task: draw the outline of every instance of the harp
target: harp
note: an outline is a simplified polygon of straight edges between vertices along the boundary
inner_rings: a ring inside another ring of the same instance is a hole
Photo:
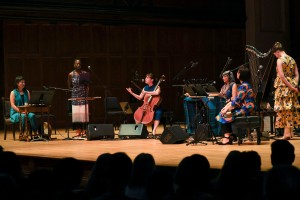
[[[267,85],[270,85],[270,88],[274,88],[271,80],[270,77],[272,77],[276,74],[274,65],[276,64],[275,60],[275,56],[271,53],[271,48],[268,52],[264,53],[263,53],[259,51],[254,47],[246,44],[245,48],[246,60],[248,59],[248,63],[251,74],[251,78],[253,89],[256,94],[256,106],[259,111],[260,109],[260,104],[262,99],[264,98]]]

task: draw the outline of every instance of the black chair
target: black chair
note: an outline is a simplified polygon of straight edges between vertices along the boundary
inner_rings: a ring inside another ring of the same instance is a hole
[[[106,97],[104,101],[105,115],[105,123],[107,123],[109,115],[115,118],[113,123],[115,129],[119,128],[121,123],[124,122],[126,115],[126,114],[123,110],[117,98],[118,97]],[[116,118],[117,116],[117,120]]]
[[[243,137],[246,133],[247,136],[250,132],[250,131],[256,129],[257,133],[257,144],[260,144],[261,142],[261,135],[262,137],[261,128],[261,117],[259,116],[244,116],[242,117],[237,117],[232,123],[232,129],[233,133],[237,135],[239,146],[242,142]]]
[[[2,97],[2,102],[3,108],[2,106],[3,112],[4,128],[4,140],[6,140],[7,133],[7,129],[10,125],[12,128],[13,138],[15,141],[15,126],[19,124],[17,123],[15,123],[11,122],[10,117],[10,111],[11,107],[10,100],[9,98]]]

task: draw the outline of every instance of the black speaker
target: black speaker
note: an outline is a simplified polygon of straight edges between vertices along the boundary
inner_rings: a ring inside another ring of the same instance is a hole
[[[114,139],[115,134],[114,131],[113,124],[89,124],[88,126],[88,130],[86,136],[87,134],[87,140],[91,140],[108,139]]]
[[[164,130],[160,138],[160,141],[164,144],[178,144],[182,143],[189,137],[188,133],[184,132],[180,126],[172,126]]]
[[[146,126],[142,124],[121,124],[119,132],[119,138],[123,139],[124,138],[139,138],[143,139],[147,138],[148,134],[149,134]]]

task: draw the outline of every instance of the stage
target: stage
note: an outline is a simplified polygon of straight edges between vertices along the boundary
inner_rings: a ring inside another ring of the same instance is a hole
[[[140,153],[148,153],[154,156],[155,161],[157,166],[176,167],[184,157],[194,154],[201,154],[207,157],[208,160],[212,169],[220,169],[222,166],[225,158],[229,152],[233,150],[246,151],[257,151],[261,157],[262,164],[261,167],[263,171],[265,171],[271,168],[270,153],[270,144],[275,140],[262,141],[261,145],[257,145],[256,142],[245,142],[239,146],[236,142],[232,145],[220,145],[214,144],[210,141],[206,141],[207,145],[199,143],[195,145],[192,144],[187,146],[186,143],[178,144],[164,144],[158,139],[131,139],[95,140],[90,141],[86,140],[64,140],[67,136],[64,129],[58,129],[56,135],[52,134],[52,140],[48,141],[42,141],[26,142],[14,140],[11,132],[8,132],[6,141],[3,138],[3,131],[1,131],[0,138],[1,145],[5,151],[12,151],[19,155],[22,160],[36,160],[35,164],[38,168],[40,165],[44,167],[51,160],[55,160],[66,157],[73,157],[88,163],[86,169],[88,169],[94,162],[100,154],[105,153],[126,152],[132,160]],[[294,145],[296,157],[294,165],[300,168],[300,154],[299,150],[300,144],[300,137],[294,137],[290,142]],[[161,126],[157,132],[161,134],[163,130]],[[70,133],[70,137],[74,136],[76,132],[72,131]],[[18,138],[19,132],[16,132],[16,138]],[[118,133],[116,130],[116,138]]]

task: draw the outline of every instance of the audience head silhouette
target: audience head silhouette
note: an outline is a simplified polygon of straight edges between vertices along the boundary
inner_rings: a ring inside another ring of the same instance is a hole
[[[292,165],[295,159],[295,152],[294,154],[295,149],[294,147],[289,141],[285,140],[275,140],[271,145],[271,162],[273,166],[280,165]]]

